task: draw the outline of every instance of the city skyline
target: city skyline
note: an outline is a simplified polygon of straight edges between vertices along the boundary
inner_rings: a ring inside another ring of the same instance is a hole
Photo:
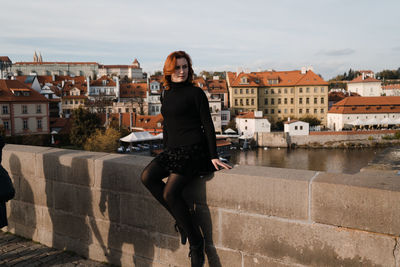
[[[396,13],[400,6],[400,2],[392,0],[379,2],[367,1],[293,1],[248,1],[240,4],[233,1],[207,1],[188,3],[182,0],[171,2],[158,1],[134,3],[129,1],[119,0],[111,3],[107,1],[79,1],[59,2],[41,0],[34,2],[8,2],[1,5],[6,11],[0,19],[2,23],[0,49],[2,56],[9,56],[13,62],[31,61],[35,51],[40,52],[44,61],[88,61],[103,64],[131,64],[134,58],[138,59],[144,71],[150,73],[161,69],[166,56],[174,50],[185,50],[191,55],[196,74],[203,70],[212,71],[235,71],[239,68],[251,71],[274,69],[278,71],[300,69],[304,66],[313,66],[315,72],[327,80],[351,68],[355,70],[366,69],[377,71],[400,68],[400,45],[398,34],[400,19]]]

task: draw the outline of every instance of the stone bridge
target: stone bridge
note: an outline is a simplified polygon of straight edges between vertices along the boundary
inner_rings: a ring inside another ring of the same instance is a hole
[[[231,170],[218,172],[209,177],[199,178],[183,193],[189,204],[194,207],[206,239],[207,265],[212,266],[364,266],[400,266],[400,248],[398,244],[400,231],[400,178],[395,171],[368,170],[352,175],[327,173],[311,171],[248,166],[238,166]],[[152,158],[140,156],[100,153],[43,147],[7,145],[3,151],[3,166],[10,172],[17,191],[16,198],[8,203],[9,231],[52,247],[73,251],[88,258],[124,266],[188,266],[188,246],[182,246],[174,229],[174,220],[152,197],[142,185],[139,178],[141,171]]]

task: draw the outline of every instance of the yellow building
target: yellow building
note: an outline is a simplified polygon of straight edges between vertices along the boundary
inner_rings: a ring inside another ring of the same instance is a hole
[[[272,122],[289,117],[294,118],[300,118],[306,116],[311,116],[321,120],[322,125],[326,125],[326,120],[328,108],[328,83],[311,70],[307,70],[303,68],[301,71],[272,71],[260,72],[242,73],[227,72],[227,79],[231,112],[238,115],[240,112],[255,111],[263,111],[268,120]]]

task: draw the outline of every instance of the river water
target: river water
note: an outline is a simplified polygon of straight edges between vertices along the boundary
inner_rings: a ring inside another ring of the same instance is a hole
[[[383,148],[342,149],[303,149],[299,148],[293,149],[285,149],[269,148],[265,151],[262,147],[256,149],[247,151],[235,150],[231,150],[231,155],[230,164],[264,166],[295,169],[300,169],[329,172],[353,174],[359,172],[360,169],[366,166],[380,153],[385,149]]]

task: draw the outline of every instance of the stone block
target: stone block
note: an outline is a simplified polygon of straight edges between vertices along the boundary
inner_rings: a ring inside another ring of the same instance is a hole
[[[317,177],[312,184],[312,199],[311,210],[312,220],[316,222],[358,229],[387,234],[398,235],[400,231],[400,207],[398,204],[400,201],[400,181],[399,176],[386,173],[379,175],[372,173],[364,172],[353,175],[324,173]]]
[[[83,216],[77,216],[73,214],[60,211],[52,209],[50,209],[49,212],[52,221],[54,234],[62,235],[63,236],[67,236],[73,239],[80,240],[81,242],[88,243],[89,237],[89,230],[90,232],[89,226],[87,222]]]
[[[164,264],[168,264],[171,266],[190,266],[190,258],[188,257],[189,249],[189,245],[180,245],[180,238],[168,236],[163,234],[160,238],[160,253],[159,262]]]
[[[145,197],[141,195],[121,194],[121,204],[120,208],[121,212],[121,223],[127,225],[145,229],[156,232],[169,234],[174,235],[176,234],[174,230],[174,222],[173,218],[162,205],[157,202],[153,197]]]
[[[195,217],[202,231],[205,238],[206,244],[213,246],[218,246],[220,241],[220,235],[219,237],[220,229],[220,224],[221,222],[219,217],[220,213],[218,208],[210,207],[202,205],[197,205],[196,208]]]
[[[53,247],[58,249],[75,252],[76,253],[81,256],[88,258],[89,256],[89,244],[87,241],[69,236],[63,235],[57,233],[53,233]]]
[[[52,150],[43,152],[37,155],[37,165],[41,167],[37,170],[37,176],[47,179],[54,180],[61,182],[86,186],[94,186],[94,181],[95,165],[94,163],[96,159],[106,156],[106,153],[58,149],[54,149]]]
[[[143,185],[140,179],[140,176],[144,168],[153,159],[150,157],[127,155],[112,155],[96,160],[95,164],[96,168],[96,180],[95,187],[103,190],[107,190],[121,192],[150,195],[150,194]]]
[[[263,216],[221,211],[222,215],[222,246],[230,249],[242,251],[247,254],[257,254],[282,262],[290,262],[294,264],[301,264],[309,266],[394,266],[395,260],[393,253],[396,243],[395,238],[385,235],[371,233],[363,231],[356,231],[349,229],[319,224],[303,223],[298,221],[294,221]]]
[[[92,187],[92,197],[93,195],[92,203],[93,213],[94,217],[105,220],[109,220],[115,222],[120,222],[120,193],[114,191],[94,189]]]
[[[206,246],[205,250],[206,254],[206,264],[205,266],[215,267],[216,266],[242,267],[242,257],[241,252],[232,250],[228,250],[220,248],[216,248],[212,246]],[[247,267],[247,265],[243,265],[245,266]]]
[[[36,160],[36,154],[45,151],[51,150],[52,148],[35,146],[17,145],[8,144],[4,147],[2,156],[2,160],[1,165],[11,174],[15,174],[20,176],[33,177],[35,174],[37,165],[35,164]]]
[[[310,180],[317,174],[313,171],[247,166],[241,165],[230,170],[226,170],[215,173],[211,179],[197,179],[188,189],[188,195],[193,195],[196,201],[213,206],[249,212],[255,212],[261,214],[294,219],[308,219],[309,185]]]
[[[51,187],[51,184],[46,184],[46,181],[44,179],[40,179],[33,177],[28,177],[21,176],[19,179],[19,186],[16,192],[18,192],[18,196],[19,200],[36,205],[42,206],[46,206],[50,203],[52,203],[52,194],[49,195],[42,193],[47,191],[45,189]]]
[[[276,260],[269,258],[252,255],[244,255],[243,258],[244,265],[242,266],[251,267],[290,267],[295,265],[292,263],[276,261]]]
[[[73,213],[75,215],[80,215],[84,216],[87,215],[93,217],[93,213],[91,192],[89,187],[86,187],[69,184],[57,182],[53,183],[54,196],[53,194],[54,201],[54,205],[55,209]]]

